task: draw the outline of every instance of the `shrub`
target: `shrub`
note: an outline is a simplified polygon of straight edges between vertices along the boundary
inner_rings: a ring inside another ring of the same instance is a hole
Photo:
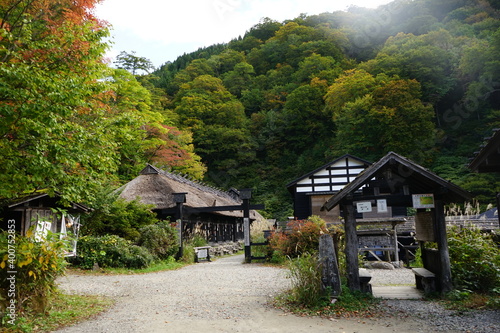
[[[95,262],[101,267],[115,267],[138,268],[146,267],[154,261],[154,257],[146,248],[135,245],[129,241],[116,235],[106,235],[101,237],[91,236],[84,236],[79,239],[77,256],[70,259],[71,263],[84,269],[91,269]]]
[[[328,233],[325,222],[317,217],[312,217],[307,220],[295,220],[288,223],[287,227],[288,231],[274,233],[270,238],[270,250],[273,255],[280,256],[285,256],[296,257],[306,253],[314,253],[318,252],[319,242],[319,238],[321,234]]]
[[[323,306],[328,302],[327,294],[322,292],[321,287],[321,271],[317,256],[306,253],[289,261],[289,276],[292,282],[292,289],[289,296],[289,302],[303,306],[307,308],[313,308]]]
[[[98,202],[91,213],[82,217],[82,234],[97,236],[105,234],[113,234],[129,240],[135,241],[140,237],[139,229],[144,226],[154,224],[158,222],[155,213],[151,211],[152,206],[143,204],[136,200],[130,201],[126,201],[122,199],[117,199],[117,196],[113,194],[101,194],[102,198]]]
[[[492,292],[496,288],[500,288],[500,250],[492,239],[492,235],[483,233],[478,228],[472,227],[465,228],[453,227],[448,230],[448,239],[452,276],[456,287],[473,291]]]
[[[138,245],[145,247],[155,256],[159,259],[163,260],[176,254],[178,250],[178,241],[177,230],[165,221],[163,221],[156,224],[143,227],[139,230],[140,234]]]
[[[66,241],[60,240],[58,235],[49,232],[44,241],[39,242],[35,241],[30,230],[25,237],[16,234],[5,232],[0,233],[0,279],[5,282],[15,278],[15,291],[10,288],[10,283],[6,285],[2,284],[0,290],[0,294],[8,298],[0,297],[0,307],[1,312],[5,312],[11,300],[15,300],[15,309],[17,313],[25,310],[40,313],[46,310],[50,297],[56,290],[55,279],[65,273],[65,266],[64,253],[67,249],[67,245]],[[17,273],[7,273],[13,271]],[[11,237],[15,234],[15,238]]]

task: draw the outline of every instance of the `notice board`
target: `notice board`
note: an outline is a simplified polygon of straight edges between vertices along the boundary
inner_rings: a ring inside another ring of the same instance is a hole
[[[433,242],[437,240],[435,240],[434,225],[434,215],[432,211],[427,211],[423,212],[417,212],[415,218],[416,239],[419,241],[424,241]]]

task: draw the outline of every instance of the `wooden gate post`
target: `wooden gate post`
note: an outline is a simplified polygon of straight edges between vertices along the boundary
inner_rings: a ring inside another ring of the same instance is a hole
[[[335,298],[340,295],[341,291],[341,284],[340,277],[336,255],[335,249],[332,237],[328,234],[324,234],[320,236],[319,243],[319,260],[321,265],[322,275],[321,279],[322,283],[322,291],[324,292],[329,289],[329,293],[330,299]]]
[[[356,220],[354,207],[351,201],[350,203],[343,205],[345,233],[345,246],[347,278],[347,282],[348,286],[351,291],[361,290],[360,283],[359,275],[358,258],[358,240],[356,230]]]
[[[173,193],[174,201],[176,204],[176,219],[178,231],[179,245],[179,249],[177,255],[177,259],[182,258],[183,254],[183,222],[182,224],[183,216],[183,205],[186,201],[186,194],[188,193]]]
[[[451,273],[451,267],[449,253],[446,230],[446,226],[444,208],[444,204],[442,200],[435,200],[435,209],[434,207],[435,216],[436,232],[437,230],[436,240],[438,244],[439,259],[441,272],[439,282],[440,286],[440,290],[443,294],[449,292],[453,289]]]
[[[250,207],[251,189],[241,189],[240,192],[240,197],[243,201],[242,206],[243,212],[244,234],[244,242],[245,262],[250,263],[251,261],[251,255],[250,232]]]

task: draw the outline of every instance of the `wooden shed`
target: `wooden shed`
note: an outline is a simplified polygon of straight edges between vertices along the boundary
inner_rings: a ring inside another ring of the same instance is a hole
[[[321,210],[321,208],[330,197],[342,189],[343,187],[356,178],[356,176],[372,163],[351,155],[346,154],[294,180],[286,185],[293,198],[294,208],[294,218],[299,219],[306,219],[312,215],[316,215],[321,217],[328,223],[340,222],[339,217],[339,210],[335,209],[328,211]]]
[[[358,267],[358,240],[356,230],[357,225],[356,212],[372,210],[378,206],[399,206],[412,207],[416,209],[416,228],[417,238],[422,246],[424,267],[436,275],[436,289],[445,293],[452,289],[450,263],[449,258],[444,211],[444,205],[451,203],[461,203],[472,199],[471,195],[466,191],[417,164],[393,152],[391,152],[367,168],[341,190],[330,198],[324,205],[324,209],[331,210],[340,205],[344,218],[346,237],[346,256],[349,288],[353,290],[360,290],[360,285]],[[438,249],[434,251],[426,250],[423,245],[426,241],[438,243]]]
[[[500,173],[500,129],[494,129],[492,137],[485,138],[485,143],[482,145],[480,150],[476,152],[474,157],[469,164],[469,167],[472,171],[480,173]],[[500,206],[500,193],[497,193],[496,197],[497,205],[497,213]],[[500,226],[500,215],[497,214],[499,221]]]
[[[58,195],[52,197],[45,193],[39,193],[9,201],[3,205],[0,213],[1,221],[0,229],[7,230],[13,224],[17,232],[22,235],[26,235],[27,231],[32,227],[36,238],[41,239],[48,231],[64,234],[71,230],[74,236],[78,236],[80,224],[79,222],[81,214],[87,213],[90,209],[84,205],[72,202],[69,207],[59,204],[60,196]],[[76,254],[76,239],[75,237],[71,251],[67,253],[68,256]],[[59,210],[61,213],[57,214],[55,210]]]

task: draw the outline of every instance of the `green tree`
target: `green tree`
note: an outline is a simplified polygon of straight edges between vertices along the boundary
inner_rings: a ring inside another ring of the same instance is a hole
[[[389,151],[393,151],[409,157],[420,163],[430,158],[431,149],[434,145],[435,129],[432,121],[433,113],[432,107],[424,105],[421,100],[420,84],[414,80],[403,80],[397,77],[389,77],[382,75],[367,81],[371,87],[365,86],[364,94],[355,94],[348,99],[348,92],[354,90],[350,87],[351,79],[355,87],[360,85],[359,75],[351,75],[347,77],[341,78],[332,85],[327,95],[327,104],[333,100],[335,92],[339,91],[344,93],[341,97],[343,104],[336,102],[330,104],[330,109],[334,109],[334,120],[337,130],[336,152],[341,153],[351,153],[369,159],[376,160]]]
[[[331,118],[325,115],[323,97],[326,93],[327,85],[326,81],[317,79],[313,79],[311,84],[300,86],[288,95],[283,111],[283,117],[286,124],[285,130],[287,141],[295,152],[299,154],[315,145],[318,142],[317,137],[325,138],[324,140],[333,133],[333,122]]]
[[[457,44],[459,41],[452,37],[448,31],[443,29],[436,31],[432,31],[427,34],[419,36],[400,33],[395,36],[388,39],[382,49],[375,58],[360,67],[366,69],[371,73],[375,75],[380,73],[384,73],[388,75],[397,75],[403,78],[411,79],[415,79],[422,84],[423,98],[426,101],[436,102],[443,98],[456,84],[455,74],[457,59],[456,55],[460,49]]]
[[[153,163],[163,168],[178,170],[199,179],[203,177],[205,169],[198,156],[194,153],[191,133],[181,131],[175,127],[166,125],[167,119],[161,114],[152,110],[153,103],[151,99],[151,93],[139,83],[133,75],[124,69],[116,69],[114,73],[112,82],[113,94],[111,99],[108,103],[114,113],[112,130],[118,145],[118,151],[121,157],[119,174],[122,179],[128,180],[136,176],[146,163]]]
[[[143,71],[149,74],[154,68],[152,63],[148,58],[136,56],[135,50],[130,53],[124,52],[126,51],[121,51],[114,62],[119,69],[124,69],[130,71],[134,75],[136,75],[138,71]]]
[[[223,81],[225,86],[231,93],[237,97],[241,97],[243,90],[250,86],[255,73],[253,66],[245,62],[242,62],[235,65],[233,70],[226,73],[223,77]]]
[[[189,129],[193,134],[193,142],[195,146],[195,152],[200,155],[209,168],[226,172],[244,162],[249,163],[247,159],[251,157],[252,146],[248,129],[248,120],[245,115],[243,106],[223,85],[221,80],[209,75],[201,75],[189,83],[182,85],[175,102],[176,106],[175,111],[179,116],[181,129]]]

